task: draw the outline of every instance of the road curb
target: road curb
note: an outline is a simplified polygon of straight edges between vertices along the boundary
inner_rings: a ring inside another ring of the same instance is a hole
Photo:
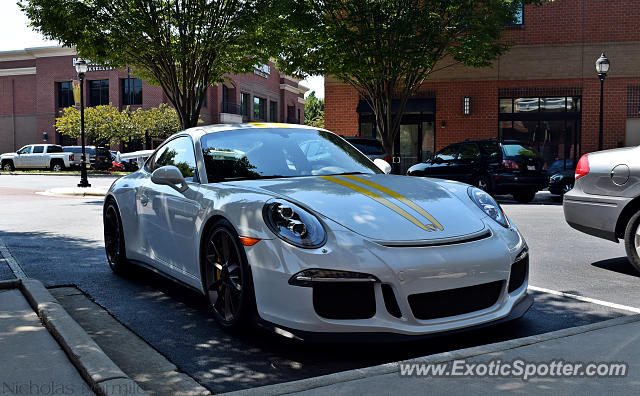
[[[640,321],[640,315],[630,315],[581,326],[569,328],[532,336],[469,348],[446,352],[403,361],[383,364],[366,368],[352,370],[316,377],[301,380],[270,385],[226,393],[222,395],[247,396],[259,396],[280,395],[304,391],[345,382],[398,372],[399,363],[436,363],[469,358],[475,356],[498,352],[561,338],[567,337],[601,329]]]
[[[45,326],[62,347],[70,360],[93,391],[102,396],[129,395],[146,395],[146,393],[115,364],[77,323],[70,316],[44,286],[41,282],[31,279],[26,280],[10,281],[18,286],[31,306],[40,318]],[[5,282],[0,282],[1,289]]]
[[[47,190],[43,192],[36,192],[36,194],[50,196],[67,196],[90,197],[105,197],[107,190],[103,190],[92,188],[79,188],[55,188]]]

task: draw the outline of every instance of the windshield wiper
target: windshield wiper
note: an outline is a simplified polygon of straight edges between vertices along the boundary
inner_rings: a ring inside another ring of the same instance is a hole
[[[349,175],[362,174],[366,174],[366,173],[359,171],[356,171],[352,172],[347,172],[339,173],[329,174],[332,175]]]

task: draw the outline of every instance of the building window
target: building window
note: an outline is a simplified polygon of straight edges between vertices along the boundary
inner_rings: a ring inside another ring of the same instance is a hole
[[[122,102],[123,106],[132,105],[142,105],[142,80],[135,78],[130,78],[128,79],[122,79],[121,84]]]
[[[56,82],[57,88],[56,86],[57,92],[57,108],[64,108],[69,107],[74,105],[75,103],[73,95],[73,87],[71,81],[67,81],[63,82]]]
[[[88,81],[89,101],[89,106],[108,105],[109,103],[109,82],[108,78],[103,80],[92,80]]]
[[[273,122],[277,122],[278,104],[278,103],[274,101],[270,101],[270,116],[269,121]]]
[[[517,2],[520,3],[517,7],[517,8],[516,12],[514,16],[514,21],[512,25],[517,26],[519,26],[523,25],[524,9],[524,8],[523,4],[519,1]]]
[[[254,97],[254,119],[257,120],[265,120],[266,110],[265,112],[266,103],[266,99],[265,99],[258,97]]]
[[[247,93],[241,93],[241,115],[244,117],[248,118],[250,111],[249,112],[250,95]]]

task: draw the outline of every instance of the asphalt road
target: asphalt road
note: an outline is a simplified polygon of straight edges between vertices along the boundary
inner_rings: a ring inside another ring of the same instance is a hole
[[[11,176],[0,173],[0,237],[7,245],[28,276],[41,280],[47,286],[75,285],[172,361],[183,371],[215,393],[293,380],[350,369],[546,332],[603,320],[631,313],[552,294],[533,292],[536,302],[529,312],[519,321],[472,332],[401,344],[301,344],[257,330],[234,336],[223,333],[210,316],[202,300],[197,294],[145,270],[136,271],[133,277],[121,278],[111,273],[105,260],[102,240],[101,199],[45,196],[34,193],[46,188],[72,186],[77,183],[77,176]],[[524,234],[531,249],[530,285],[640,308],[640,279],[626,260],[623,246],[588,236],[571,229],[564,221],[561,204],[541,193],[534,204],[520,205],[504,199],[505,211]],[[95,186],[108,186],[114,179],[100,177],[89,180]],[[0,278],[11,277],[10,272],[0,264]]]

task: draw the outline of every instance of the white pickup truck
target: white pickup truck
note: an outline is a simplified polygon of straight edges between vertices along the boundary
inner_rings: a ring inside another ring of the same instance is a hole
[[[12,171],[15,169],[42,169],[47,168],[53,171],[61,171],[69,167],[74,158],[74,153],[63,152],[62,147],[58,145],[48,144],[38,144],[36,145],[26,145],[14,153],[7,153],[0,155],[0,162],[1,166],[4,171]]]

